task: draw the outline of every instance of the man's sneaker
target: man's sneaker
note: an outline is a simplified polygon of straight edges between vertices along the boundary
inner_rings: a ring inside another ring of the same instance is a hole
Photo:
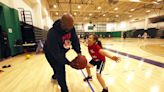
[[[102,92],[108,92],[108,90],[107,89],[103,89]]]
[[[92,80],[92,76],[89,76],[83,79],[85,81],[91,81]]]

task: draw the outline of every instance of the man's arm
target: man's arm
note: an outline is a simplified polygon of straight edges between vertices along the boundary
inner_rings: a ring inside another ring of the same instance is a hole
[[[71,36],[72,44],[73,49],[77,52],[76,53],[80,55],[81,53],[81,49],[79,40],[75,31],[75,29],[74,27],[71,33],[72,38]]]

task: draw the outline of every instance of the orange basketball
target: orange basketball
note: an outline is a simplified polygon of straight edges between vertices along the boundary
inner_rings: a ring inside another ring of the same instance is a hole
[[[71,67],[77,69],[84,69],[87,65],[87,61],[86,57],[82,55],[78,55],[75,59],[74,58],[70,64]]]

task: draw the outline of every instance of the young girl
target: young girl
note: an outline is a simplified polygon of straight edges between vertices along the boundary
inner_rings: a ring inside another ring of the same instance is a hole
[[[90,73],[90,68],[94,67],[92,66],[97,66],[96,73],[97,78],[99,82],[103,88],[102,92],[108,92],[108,88],[105,83],[103,77],[102,79],[101,73],[104,67],[105,61],[105,56],[117,62],[119,59],[118,57],[114,56],[110,56],[106,50],[102,49],[102,45],[100,41],[99,42],[98,37],[99,36],[95,35],[91,34],[93,35],[89,35],[88,40],[88,50],[92,58],[92,59],[89,63],[86,68],[88,76],[89,77],[87,77],[83,80],[86,81],[92,80],[91,71]]]

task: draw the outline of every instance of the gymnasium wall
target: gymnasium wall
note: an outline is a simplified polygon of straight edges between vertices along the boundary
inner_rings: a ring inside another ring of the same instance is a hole
[[[130,26],[129,24],[130,27],[129,30],[134,29],[143,29],[154,28],[161,29],[159,28],[164,27],[164,22],[155,23],[151,23],[149,20],[149,18],[152,18],[157,16],[164,15],[164,10],[159,10],[161,11],[157,10],[159,11],[155,10],[157,11],[152,10],[152,12],[148,13],[147,16],[141,17],[135,17],[129,20],[126,21],[129,22]],[[135,20],[135,19],[139,19],[140,20]]]
[[[12,0],[0,0],[0,2],[8,6],[13,8],[13,5]]]
[[[94,24],[95,26],[96,27],[91,30],[88,29],[90,29],[89,26],[93,26],[93,24],[78,24],[75,25],[75,28],[78,34],[82,34],[86,32],[87,33],[96,33],[98,36],[103,37],[108,37],[109,34],[112,37],[122,37],[124,31],[125,33],[126,31],[127,37],[132,37],[137,38],[139,34],[142,36],[144,32],[147,32],[151,39],[152,38],[159,37],[163,36],[163,30],[159,30],[156,28],[150,28],[144,29],[144,21],[142,24],[142,21],[138,21],[137,23],[136,21],[136,26],[134,26],[136,28],[132,28],[134,27],[132,26],[131,31],[129,27],[127,27],[131,24],[128,25],[124,24],[121,25],[121,23],[116,25],[111,24],[107,24],[106,23],[105,28],[101,27],[99,28],[103,28],[103,30],[99,30],[96,26],[101,24]],[[137,25],[138,22],[141,25]],[[124,23],[126,23],[125,21]],[[119,28],[116,28],[117,27]]]
[[[143,29],[154,28],[161,29],[159,28],[164,27],[164,22],[154,23],[150,23],[149,21],[146,25],[145,23],[145,19],[143,19],[138,21],[132,22],[130,22],[128,26],[130,27],[129,30],[136,29]],[[146,26],[147,24],[147,28]]]
[[[42,8],[43,20],[44,30],[46,30],[46,31],[51,28],[53,24],[53,19],[52,21],[48,13],[48,12],[45,8],[43,10]]]
[[[47,16],[43,18],[44,31],[45,29],[46,31],[50,29],[52,27],[53,23],[53,22],[49,16]]]
[[[158,11],[153,11],[147,14],[149,15],[142,17],[136,17],[130,20],[128,20],[129,22],[129,26],[130,28],[128,29],[133,31],[130,33],[134,35],[131,37],[137,37],[138,34],[144,34],[142,33],[147,32],[150,37],[151,35],[151,38],[164,36],[163,31],[164,33],[164,22],[152,23],[150,22],[149,18],[152,18],[160,15],[164,15],[164,10],[160,10],[160,13],[159,11],[157,12]],[[131,21],[135,19],[137,18],[140,20],[133,21]]]
[[[128,23],[130,24],[127,26],[129,26],[129,30],[136,29],[144,29],[145,25],[145,20],[143,18],[142,20],[136,21],[132,22],[134,21]]]
[[[18,10],[19,11],[18,7],[19,8],[24,8],[24,10],[26,10],[31,11],[33,20],[33,25],[39,28],[44,29],[44,27],[46,27],[50,28],[52,25],[52,20],[49,15],[48,13],[45,17],[44,14],[43,15],[45,7],[44,5],[41,5],[42,0],[41,1],[39,0],[33,0],[33,2],[31,2],[27,0],[0,0],[0,2],[8,6]],[[21,22],[21,17],[19,13],[19,19]],[[43,22],[46,20],[48,22]]]
[[[18,10],[19,13],[20,11],[19,8],[24,8],[26,10],[30,11],[32,13],[32,17],[34,17],[32,8],[28,5],[22,0],[14,0],[13,3],[13,7],[12,5],[13,8]],[[21,21],[21,17],[20,12],[19,14],[19,21]]]

